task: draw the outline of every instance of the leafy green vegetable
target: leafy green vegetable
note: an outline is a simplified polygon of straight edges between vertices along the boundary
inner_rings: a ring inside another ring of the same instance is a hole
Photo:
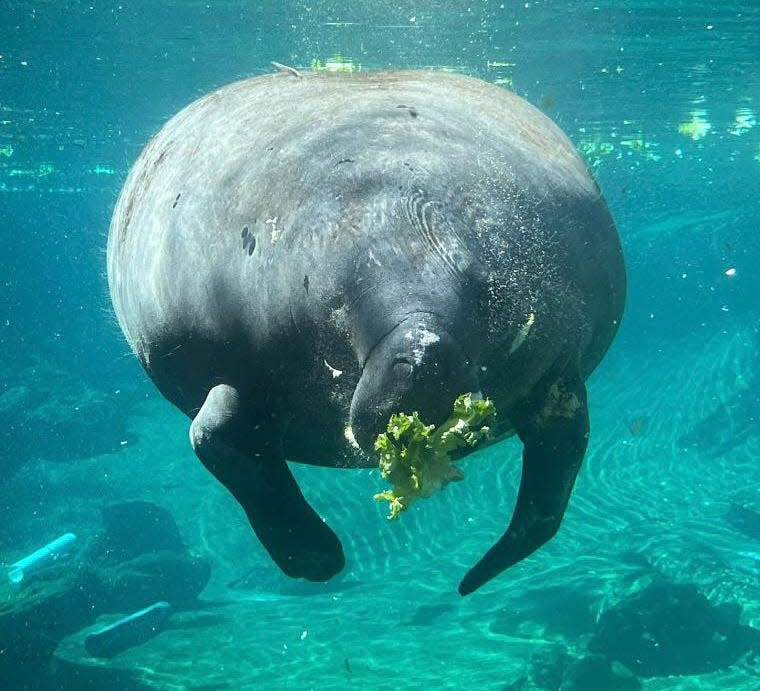
[[[450,454],[462,448],[472,449],[491,438],[490,428],[483,423],[495,415],[494,405],[489,399],[473,400],[471,393],[460,395],[454,402],[453,414],[448,420],[436,429],[434,425],[424,425],[416,411],[410,415],[402,413],[392,415],[387,426],[387,432],[379,434],[374,446],[380,455],[379,465],[382,476],[392,484],[393,488],[375,495],[376,500],[389,502],[389,519],[395,519],[420,496],[427,498],[450,482],[463,479],[463,473],[452,462]]]

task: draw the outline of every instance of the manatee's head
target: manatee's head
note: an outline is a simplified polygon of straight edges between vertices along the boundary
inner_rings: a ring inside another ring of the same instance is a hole
[[[369,353],[353,396],[350,411],[350,425],[354,438],[365,453],[373,453],[375,440],[378,434],[385,431],[391,414],[417,412],[426,424],[440,424],[450,416],[455,398],[463,393],[479,391],[475,364],[463,346],[444,328],[434,316],[422,313],[409,316],[380,340]]]

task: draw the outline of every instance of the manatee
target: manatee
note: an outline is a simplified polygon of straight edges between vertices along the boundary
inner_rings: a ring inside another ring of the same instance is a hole
[[[192,419],[189,436],[198,458],[241,504],[258,538],[285,574],[314,581],[327,581],[345,566],[340,539],[305,500],[285,460],[345,469],[375,466],[373,443],[392,413],[417,411],[425,422],[440,423],[448,417],[455,397],[468,391],[491,398],[498,412],[495,440],[517,433],[523,444],[522,476],[513,516],[504,534],[463,579],[458,590],[467,595],[547,542],[558,530],[587,447],[589,425],[585,381],[609,347],[621,318],[627,284],[617,228],[599,189],[567,137],[537,109],[507,90],[470,77],[435,71],[397,71],[351,74],[282,72],[234,82],[195,101],[168,121],[139,156],[120,193],[110,227],[107,254],[109,288],[116,315],[129,344],[160,393]]]

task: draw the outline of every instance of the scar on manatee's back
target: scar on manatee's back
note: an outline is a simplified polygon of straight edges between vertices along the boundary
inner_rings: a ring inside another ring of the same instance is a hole
[[[406,109],[409,113],[411,117],[416,118],[418,115],[418,111],[413,106],[409,106],[401,104],[400,103],[397,107],[397,108],[402,109]]]
[[[123,245],[127,237],[129,228],[132,218],[134,206],[137,199],[140,198],[150,182],[155,176],[159,168],[164,161],[168,151],[172,146],[174,142],[170,139],[163,147],[155,158],[148,164],[143,165],[138,177],[131,189],[129,198],[127,199],[123,222],[121,226],[118,238],[119,240],[119,247]],[[156,148],[156,137],[143,154],[147,158],[146,154]],[[174,203],[175,207],[179,198],[179,194]]]
[[[248,251],[248,256],[252,255],[256,247],[256,239],[254,235],[250,231],[248,225],[245,225],[241,232],[241,237],[243,240],[243,249]]]

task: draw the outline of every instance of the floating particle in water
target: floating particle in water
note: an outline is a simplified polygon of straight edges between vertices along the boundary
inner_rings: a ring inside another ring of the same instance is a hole
[[[628,148],[631,153],[635,153],[640,155],[647,160],[658,161],[662,158],[656,151],[658,144],[645,140],[643,133],[637,133],[632,136],[620,140],[620,145]]]
[[[548,110],[554,107],[555,103],[555,99],[552,95],[548,93],[541,94],[540,100],[541,106],[543,110]]]
[[[7,173],[11,177],[36,177],[38,178],[47,176],[53,173],[56,170],[52,164],[44,163],[40,163],[37,168],[18,168],[12,169]]]
[[[603,141],[598,135],[594,137],[581,139],[577,144],[578,149],[585,159],[588,165],[593,168],[597,168],[601,165],[604,159],[615,151],[615,147],[612,143]]]
[[[637,437],[643,436],[646,433],[649,422],[649,418],[645,416],[639,416],[632,420],[628,425],[631,435]]]
[[[90,172],[95,175],[106,175],[110,176],[116,174],[116,170],[109,166],[99,164],[92,168]]]
[[[713,127],[706,118],[706,110],[699,109],[692,111],[690,121],[678,124],[678,133],[688,136],[695,141],[703,138]]]
[[[733,267],[729,267],[729,268],[725,270],[724,274],[728,277],[732,277],[736,275],[736,269]]]

